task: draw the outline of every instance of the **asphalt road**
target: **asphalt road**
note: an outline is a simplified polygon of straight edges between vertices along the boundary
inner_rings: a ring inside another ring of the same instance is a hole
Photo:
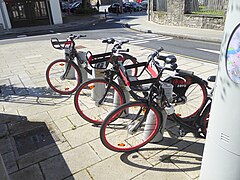
[[[172,54],[178,54],[197,59],[210,62],[217,63],[218,61],[219,52],[220,48],[220,44],[200,41],[196,41],[185,39],[181,39],[173,37],[167,36],[163,36],[150,33],[144,33],[133,31],[127,28],[125,28],[120,20],[116,18],[112,18],[105,22],[98,22],[100,23],[90,25],[80,29],[77,28],[69,30],[68,29],[64,30],[67,32],[55,32],[48,34],[34,36],[36,35],[32,34],[31,36],[15,38],[0,40],[0,44],[8,44],[14,42],[22,42],[31,41],[46,40],[51,38],[56,37],[60,39],[65,39],[70,33],[79,34],[86,34],[88,39],[100,40],[105,38],[112,37],[118,40],[128,39],[132,45],[133,44],[154,49],[159,47],[163,47],[165,51],[166,51]]]

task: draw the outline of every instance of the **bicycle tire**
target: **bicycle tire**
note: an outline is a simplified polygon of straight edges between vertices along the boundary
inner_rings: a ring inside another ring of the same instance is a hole
[[[102,104],[98,104],[95,102],[98,102],[104,95],[105,89],[109,83],[107,80],[100,78],[95,78],[97,79],[92,79],[84,82],[84,83],[80,85],[75,94],[74,99],[74,104],[77,111],[80,116],[84,119],[91,123],[98,124],[96,125],[101,124],[106,115],[107,114],[117,106],[125,103],[126,101],[124,93],[120,86],[114,82],[112,82],[112,84]],[[96,88],[100,88],[100,92],[99,89]]]
[[[203,107],[205,102],[207,98],[207,93],[206,86],[203,80],[198,77],[194,75],[184,74],[179,74],[176,76],[180,76],[182,78],[186,79],[186,81],[184,81],[175,77],[170,77],[164,81],[173,84],[173,92],[175,95],[175,100],[176,100],[180,97],[186,98],[183,102],[179,103],[172,103],[174,107],[176,113],[171,116],[177,120],[181,121],[182,119],[191,118],[197,115]]]
[[[206,138],[208,125],[209,121],[211,107],[211,103],[209,103],[204,110],[202,114],[200,123],[201,125],[201,131],[204,137],[205,138]]]
[[[127,152],[134,151],[142,147],[152,140],[159,131],[162,121],[162,115],[154,105],[147,105],[149,104],[144,102],[138,101],[133,102],[129,102],[119,107],[110,113],[105,119],[101,126],[100,133],[100,137],[101,141],[105,147],[113,151],[120,152]],[[144,121],[135,132],[132,127],[136,127],[140,120],[148,115],[151,111],[154,116],[153,120],[150,124],[143,120]],[[120,116],[124,111],[128,111],[128,115]],[[129,121],[129,124],[126,122]]]
[[[75,92],[77,88],[82,82],[82,76],[81,72],[76,64],[74,63],[71,64],[71,69],[75,70],[74,71],[75,79],[74,77],[70,78],[67,78],[63,80],[61,78],[65,71],[65,67],[67,63],[68,62],[64,59],[59,59],[50,63],[46,71],[46,78],[47,82],[51,88],[52,89],[56,92],[63,95],[69,95]]]

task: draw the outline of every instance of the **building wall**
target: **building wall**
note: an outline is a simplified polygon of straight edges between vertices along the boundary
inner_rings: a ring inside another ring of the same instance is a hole
[[[162,25],[178,26],[182,26],[194,28],[212,29],[219,30],[223,30],[225,21],[224,22],[224,17],[220,16],[209,16],[190,14],[185,14],[181,16],[176,14],[169,14],[165,12],[154,11],[152,14],[152,16],[151,20]]]
[[[52,23],[55,24],[62,24],[63,22],[62,17],[61,10],[60,6],[59,1],[55,0],[50,0],[50,4],[52,17],[53,21]]]
[[[210,29],[223,30],[224,28],[225,18],[222,16],[199,15],[195,14],[185,14],[187,10],[187,3],[185,3],[185,0],[167,0],[167,10],[165,11],[152,11],[151,15],[151,19],[152,21],[163,25],[182,26],[196,28]]]
[[[0,26],[1,24],[0,29],[2,28],[5,29],[10,29],[12,27],[10,21],[7,10],[6,6],[4,1],[0,0]]]
[[[58,0],[47,0],[47,4],[48,2],[50,6],[50,8],[48,8],[51,12],[50,11],[51,17],[49,17],[50,21],[50,24],[61,24],[63,23],[61,9],[60,10],[60,5]],[[6,29],[10,29],[14,26],[11,23],[5,2],[2,0],[0,0],[0,30],[1,28]],[[38,25],[38,20],[37,22],[36,20],[34,25]]]

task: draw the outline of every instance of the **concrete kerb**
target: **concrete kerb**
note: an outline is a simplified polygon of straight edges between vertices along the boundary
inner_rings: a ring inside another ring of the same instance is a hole
[[[170,36],[183,39],[187,39],[203,41],[216,43],[220,43],[222,42],[222,38],[216,38],[210,37],[206,38],[205,36],[196,35],[184,34],[169,32],[159,31],[147,29],[139,28],[141,27],[136,27],[132,26],[127,23],[123,25],[125,26],[124,27],[140,32],[149,33],[157,34],[166,36]]]

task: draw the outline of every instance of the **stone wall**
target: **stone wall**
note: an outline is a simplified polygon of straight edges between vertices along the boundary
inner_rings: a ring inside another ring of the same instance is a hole
[[[201,15],[193,14],[189,13],[191,12],[190,6],[193,1],[194,0],[166,0],[167,4],[167,8],[166,11],[156,10],[155,12],[152,7],[150,7],[152,11],[151,15],[151,19],[152,21],[163,25],[182,26],[195,28],[212,29],[218,30],[222,30],[224,29],[225,17],[221,16]],[[158,1],[160,0],[155,0]]]
[[[220,16],[208,16],[204,15],[188,14],[183,14],[183,15],[172,13],[156,11],[155,10],[152,14],[152,18],[151,20],[156,23],[162,24],[163,25],[178,26],[182,26],[195,28],[212,29],[219,30],[223,30],[224,28],[224,17]]]

